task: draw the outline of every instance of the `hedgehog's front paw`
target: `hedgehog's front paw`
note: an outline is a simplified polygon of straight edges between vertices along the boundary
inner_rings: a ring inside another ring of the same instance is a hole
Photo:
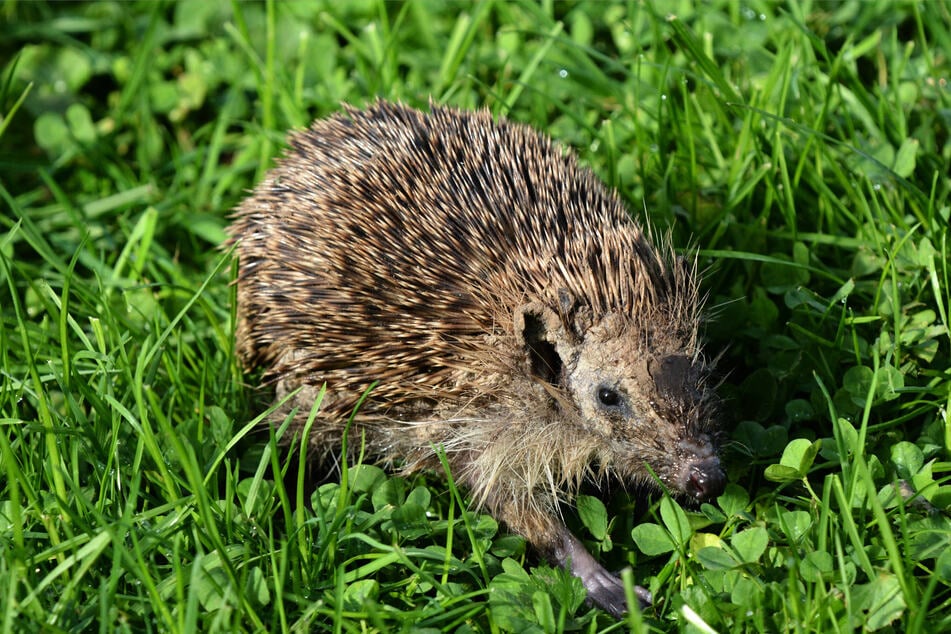
[[[561,547],[555,554],[561,565],[570,566],[571,573],[580,578],[588,593],[588,601],[619,618],[629,611],[622,580],[604,569],[573,535],[566,532],[562,539]],[[652,604],[651,592],[640,586],[635,586],[634,592],[642,608]]]
[[[596,570],[587,570],[584,576],[578,570],[574,571],[582,580],[588,592],[588,601],[608,612],[617,618],[621,618],[629,610],[623,584],[620,578],[610,573],[595,562]],[[642,608],[650,605],[652,601],[651,593],[646,589],[640,586],[634,586],[634,592]]]

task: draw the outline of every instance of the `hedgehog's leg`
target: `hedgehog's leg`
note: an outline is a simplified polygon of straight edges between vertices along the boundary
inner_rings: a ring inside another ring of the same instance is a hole
[[[603,568],[585,548],[581,542],[554,516],[537,510],[527,510],[523,507],[518,508],[514,505],[506,505],[497,516],[514,531],[524,536],[552,563],[568,570],[580,579],[587,591],[589,601],[619,618],[629,611],[623,585],[620,579]],[[634,591],[642,607],[652,604],[651,592],[640,586],[635,586]]]
[[[628,611],[628,608],[623,584],[618,577],[612,574],[599,564],[578,539],[563,527],[559,542],[548,557],[551,561],[568,569],[576,576],[580,578],[588,593],[589,600],[618,618]],[[652,599],[651,592],[640,586],[634,586],[634,593],[642,607],[651,605]]]

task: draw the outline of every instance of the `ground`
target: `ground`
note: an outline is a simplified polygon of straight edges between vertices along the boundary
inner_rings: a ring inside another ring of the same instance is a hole
[[[293,439],[288,451],[257,425],[269,402],[233,357],[233,263],[221,245],[229,212],[274,162],[287,131],[340,108],[381,97],[425,108],[432,102],[490,111],[544,130],[574,151],[645,220],[703,267],[708,310],[703,336],[718,365],[729,440],[725,457],[730,485],[717,501],[695,509],[663,496],[582,496],[564,513],[603,564],[653,591],[655,607],[629,615],[630,627],[658,631],[949,631],[951,599],[949,285],[951,16],[945,3],[627,2],[389,3],[367,0],[353,3],[7,3],[0,7],[0,403],[0,627],[5,631],[617,631],[614,619],[586,605],[579,582],[544,565],[489,517],[468,511],[466,496],[442,473],[405,480],[363,464],[318,484]]]

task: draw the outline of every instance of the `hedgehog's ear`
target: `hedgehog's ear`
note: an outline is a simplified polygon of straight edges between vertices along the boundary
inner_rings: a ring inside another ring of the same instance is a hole
[[[527,368],[532,375],[553,385],[559,385],[561,382],[563,363],[555,344],[559,337],[559,333],[563,330],[560,318],[554,310],[538,302],[533,302],[520,307],[515,314],[515,332],[526,354]]]
[[[558,288],[558,305],[561,322],[566,332],[571,338],[571,343],[576,344],[580,343],[588,329],[592,327],[592,316],[590,307],[585,306],[565,288]]]

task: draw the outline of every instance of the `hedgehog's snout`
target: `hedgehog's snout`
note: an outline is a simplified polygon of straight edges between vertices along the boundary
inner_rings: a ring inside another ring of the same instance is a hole
[[[705,501],[718,496],[723,492],[726,482],[726,476],[718,457],[712,456],[689,463],[684,471],[685,479],[683,490],[690,496],[699,501]]]
[[[681,441],[680,448],[685,458],[680,474],[680,490],[690,497],[698,501],[705,501],[716,497],[723,493],[726,482],[726,476],[715,448],[715,443],[704,434],[700,438]]]

